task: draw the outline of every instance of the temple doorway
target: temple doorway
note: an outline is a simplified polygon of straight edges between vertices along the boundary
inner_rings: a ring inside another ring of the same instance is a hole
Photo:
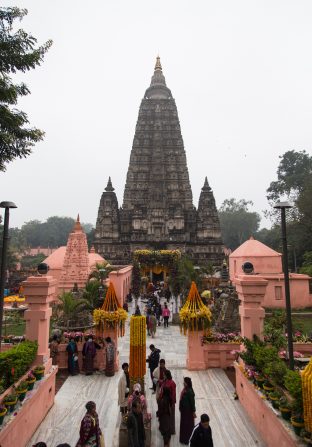
[[[152,275],[152,280],[153,284],[155,284],[159,282],[163,282],[164,280],[164,271],[159,272],[161,273],[157,273],[153,272]]]

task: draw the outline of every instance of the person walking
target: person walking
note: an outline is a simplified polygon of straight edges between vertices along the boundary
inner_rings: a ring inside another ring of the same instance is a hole
[[[118,385],[118,404],[120,408],[120,412],[123,414],[127,413],[127,400],[129,395],[130,389],[129,365],[129,364],[125,362],[125,363],[122,364],[122,368],[123,372],[119,380]]]
[[[110,377],[114,376],[115,372],[115,346],[113,342],[110,337],[106,337],[105,340],[105,353],[106,357],[105,374],[106,376]]]
[[[170,315],[170,311],[167,305],[167,303],[165,303],[164,306],[162,313],[162,314],[164,321],[164,325],[165,329],[167,327],[168,329],[168,323]]]
[[[200,423],[196,425],[193,431],[189,443],[190,441],[190,447],[213,447],[213,443],[212,434],[211,428],[209,424],[210,420],[209,416],[206,414],[202,414],[200,418]]]
[[[189,440],[193,431],[194,427],[194,419],[196,419],[195,394],[193,390],[191,378],[185,376],[184,381],[184,387],[181,393],[179,404],[180,416],[180,443],[187,445],[189,444]]]
[[[150,335],[154,338],[156,332],[157,322],[156,318],[153,312],[151,312],[149,316],[149,318],[148,322]]]
[[[169,388],[164,388],[161,396],[158,402],[158,411],[157,413],[159,421],[159,429],[162,435],[164,442],[164,447],[169,447],[170,443],[171,435],[171,405],[170,392]]]
[[[70,341],[67,345],[66,349],[68,356],[68,370],[71,376],[72,375],[77,375],[79,371],[79,369],[77,372],[78,358],[78,351],[77,344],[75,341],[74,337],[70,337]]]
[[[160,393],[163,382],[165,379],[165,374],[164,374],[166,369],[165,364],[165,360],[160,358],[159,365],[153,372],[153,384],[156,384],[156,400],[158,400],[160,396]]]
[[[104,439],[101,430],[99,426],[99,422],[98,415],[96,411],[96,405],[94,401],[89,401],[85,406],[87,411],[84,417],[81,422],[80,431],[80,437],[75,447],[104,447]]]
[[[132,408],[129,414],[127,419],[128,439],[128,447],[145,447],[145,432],[141,404],[138,400],[134,400],[132,404]]]
[[[152,387],[149,389],[152,389],[154,395],[156,392],[156,383],[153,382],[153,371],[158,367],[159,363],[160,353],[161,351],[158,349],[152,344],[150,346],[151,353],[146,360],[147,364],[148,363],[150,371],[150,375],[152,382]]]
[[[162,390],[169,389],[170,395],[171,408],[170,417],[170,431],[172,436],[176,433],[175,426],[175,415],[176,393],[176,383],[173,381],[171,371],[167,369],[165,369],[164,374],[164,380],[162,384],[162,389],[160,393],[161,395],[162,391]]]

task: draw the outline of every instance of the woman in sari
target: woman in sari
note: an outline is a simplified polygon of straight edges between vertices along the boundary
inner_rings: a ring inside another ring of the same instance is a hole
[[[96,404],[91,401],[86,404],[87,413],[86,414],[81,422],[80,431],[80,437],[75,447],[104,447],[104,439],[101,430],[99,426],[99,421],[98,416],[96,410]]]
[[[78,361],[78,350],[77,345],[74,339],[74,337],[71,337],[66,349],[68,356],[68,370],[71,375],[75,375],[80,371],[77,371]]]
[[[105,340],[106,363],[105,370],[105,375],[109,377],[110,377],[114,376],[115,370],[115,347],[113,342],[110,337],[106,337]]]
[[[181,393],[179,405],[180,415],[181,415],[180,422],[180,443],[185,445],[189,445],[189,440],[191,436],[192,432],[194,428],[194,419],[196,419],[195,399],[195,395],[192,386],[192,380],[188,377],[184,377],[184,387]]]

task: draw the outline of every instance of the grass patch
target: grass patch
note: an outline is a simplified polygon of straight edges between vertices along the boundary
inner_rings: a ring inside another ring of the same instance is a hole
[[[2,335],[4,336],[8,335],[21,336],[25,334],[26,323],[24,320],[23,322],[17,323],[8,324],[4,324],[2,330]]]

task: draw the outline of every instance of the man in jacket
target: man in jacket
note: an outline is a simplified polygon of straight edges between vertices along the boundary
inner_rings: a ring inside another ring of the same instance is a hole
[[[152,344],[150,346],[151,353],[146,360],[147,364],[148,363],[150,371],[150,375],[152,382],[153,386],[149,389],[153,389],[153,395],[156,391],[156,383],[153,382],[153,371],[157,368],[159,364],[160,354],[161,351],[158,349]]]
[[[194,429],[189,442],[189,446],[192,447],[213,447],[212,433],[211,428],[209,424],[210,419],[208,415],[206,414],[202,414],[200,419],[200,423],[196,425]]]

